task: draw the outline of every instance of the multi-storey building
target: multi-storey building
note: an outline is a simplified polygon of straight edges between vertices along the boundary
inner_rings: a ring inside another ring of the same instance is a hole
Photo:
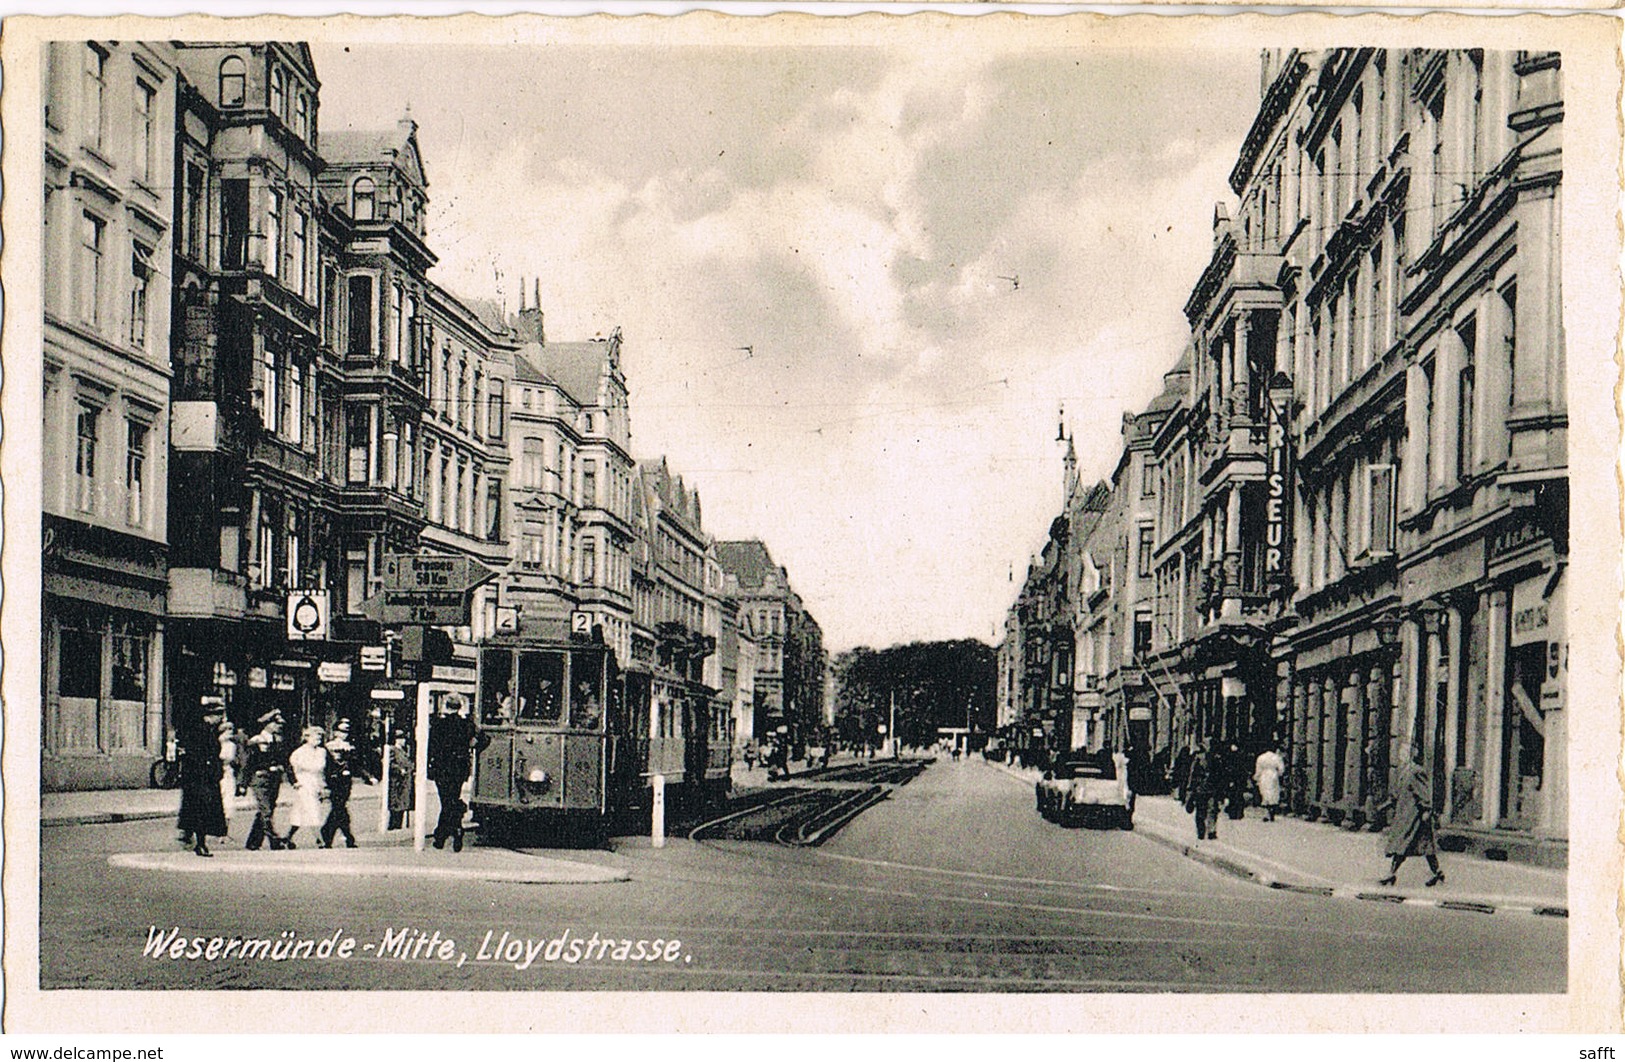
[[[1111,512],[1136,576],[1149,569],[1155,584],[1144,669],[1170,713],[1174,740],[1219,739],[1251,751],[1276,743],[1287,753],[1289,806],[1316,819],[1377,827],[1398,764],[1417,749],[1430,769],[1435,809],[1459,842],[1504,850],[1524,844],[1559,859],[1566,832],[1565,635],[1562,612],[1567,548],[1566,410],[1558,232],[1561,185],[1561,65],[1558,55],[1516,52],[1335,50],[1266,55],[1262,103],[1229,178],[1239,209],[1215,211],[1213,253],[1185,308],[1193,336],[1144,429],[1153,498],[1139,512]],[[1051,680],[1031,658],[1044,655],[1054,601],[1065,597],[1065,550],[1099,563],[1066,513],[1023,589],[1006,642],[1025,652],[1028,712]],[[1180,687],[1172,699],[1159,693],[1163,675]]]
[[[165,732],[168,436],[170,432],[170,262],[173,255],[177,75],[172,45],[88,40],[45,45],[42,282],[44,321],[42,508],[42,784],[49,789],[144,784],[149,763],[162,752]]]
[[[318,232],[324,212],[316,183],[323,164],[316,150],[318,81],[307,48],[297,43],[213,44],[182,42],[175,45],[180,76],[176,123],[173,280],[172,389],[167,650],[171,701],[179,723],[194,717],[203,696],[218,696],[240,723],[274,707],[298,718],[315,688],[310,664],[283,654],[290,591],[325,587],[333,574],[335,540],[322,464],[321,397],[333,397],[343,368],[330,357],[322,331]]]
[[[766,737],[781,731],[793,742],[804,741],[821,727],[824,659],[821,630],[792,588],[786,570],[775,563],[763,542],[754,539],[716,543],[717,557],[724,571],[737,580],[741,611],[749,615],[758,648],[753,715],[756,736]]]
[[[1182,392],[1170,386],[1138,414],[1125,415],[1123,422],[1124,446],[1111,480],[1112,511],[1102,521],[1117,533],[1116,566],[1119,572],[1113,602],[1113,632],[1110,667],[1104,681],[1106,710],[1114,747],[1121,747],[1144,769],[1140,756],[1171,759],[1176,742],[1175,725],[1180,692],[1172,674],[1153,655],[1154,614],[1157,601],[1155,571],[1159,516],[1158,479],[1153,444],[1159,426],[1181,402]]]
[[[1296,629],[1283,656],[1283,685],[1293,696],[1292,742],[1303,768],[1294,797],[1309,811],[1358,822],[1374,820],[1393,763],[1417,746],[1431,768],[1435,805],[1447,824],[1492,843],[1566,837],[1562,574],[1567,550],[1566,411],[1557,224],[1561,182],[1561,81],[1557,55],[1470,51],[1400,53],[1349,49],[1274,56],[1272,91],[1283,113],[1259,118],[1276,145],[1274,166],[1296,179],[1302,233],[1286,247],[1292,371],[1297,403],[1292,440],[1303,503],[1297,516]],[[1268,218],[1254,195],[1242,209]]]
[[[735,743],[739,746],[759,740],[754,711],[755,681],[757,666],[757,649],[752,621],[753,611],[742,606],[737,577],[721,571],[720,562],[716,561],[717,570],[721,573],[721,587],[716,599],[720,630],[716,655],[719,683],[719,699],[725,702]]]
[[[519,345],[515,354],[511,400],[507,402],[515,555],[506,600],[518,608],[520,634],[564,637],[572,611],[583,611],[623,662],[634,657],[634,544],[639,506],[630,449],[630,419],[625,379],[620,366],[620,336],[618,330],[607,339],[575,343],[548,343],[540,309],[523,308],[515,322]]]
[[[333,251],[342,372],[341,399],[342,478],[335,484],[333,524],[339,561],[333,582],[342,588],[342,615],[360,616],[363,601],[382,591],[386,554],[415,552],[425,527],[425,487],[439,487],[442,472],[458,509],[455,531],[469,527],[472,462],[466,459],[440,468],[422,466],[429,328],[427,271],[437,261],[426,240],[427,179],[417,144],[415,122],[407,118],[389,130],[349,130],[325,134],[321,146],[326,163],[319,186],[343,225]],[[431,493],[446,503],[443,488]]]
[[[420,473],[412,496],[424,506],[426,520],[419,547],[433,553],[468,555],[493,570],[507,571],[513,559],[512,517],[509,511],[508,397],[515,368],[516,339],[496,306],[473,300],[460,300],[431,282],[427,287],[424,363],[425,413],[418,428]],[[503,577],[472,591],[469,626],[450,632],[457,643],[472,643],[497,632],[497,611],[503,600]]]

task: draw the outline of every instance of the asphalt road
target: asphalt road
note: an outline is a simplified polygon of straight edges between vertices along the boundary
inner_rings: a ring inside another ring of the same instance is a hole
[[[109,853],[174,848],[173,830],[164,822],[54,827],[42,831],[41,983],[44,988],[294,988],[546,990],[1189,992],[1561,992],[1566,984],[1566,921],[1341,902],[1268,890],[1218,874],[1132,832],[1061,828],[1039,819],[1029,786],[975,760],[938,763],[815,850],[742,840],[674,841],[657,851],[640,838],[619,839],[612,850],[547,854],[624,867],[633,880],[611,885],[529,885],[399,878],[186,874],[109,868]],[[142,956],[153,926],[205,937],[354,942],[349,957],[152,959]],[[461,856],[430,850],[425,858],[450,861]]]

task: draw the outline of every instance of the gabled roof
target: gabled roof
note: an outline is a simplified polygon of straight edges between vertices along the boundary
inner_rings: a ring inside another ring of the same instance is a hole
[[[585,407],[599,406],[600,379],[608,369],[607,343],[597,341],[581,342],[549,343],[540,346],[538,358],[541,368],[579,404]]]
[[[515,381],[523,383],[545,384],[552,382],[536,363],[541,351],[539,344],[532,343],[520,347],[514,357]]]
[[[411,181],[424,188],[429,185],[416,138],[417,125],[411,118],[404,118],[393,127],[381,130],[323,129],[320,135],[320,152],[330,167],[373,165],[397,165]]]
[[[763,542],[754,539],[739,541],[716,542],[717,558],[723,570],[736,577],[743,590],[761,589],[779,571]]]

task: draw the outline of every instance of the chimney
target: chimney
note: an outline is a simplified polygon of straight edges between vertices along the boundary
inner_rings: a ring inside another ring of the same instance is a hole
[[[518,338],[522,343],[533,342],[545,346],[545,322],[544,315],[540,307],[539,279],[534,282],[534,305],[527,306],[525,302],[525,289],[522,279],[520,283],[520,308],[514,328]]]

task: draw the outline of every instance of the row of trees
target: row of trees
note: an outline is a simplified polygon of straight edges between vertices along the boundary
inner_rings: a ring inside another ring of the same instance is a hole
[[[833,662],[836,684],[835,720],[838,735],[844,744],[878,744],[892,721],[893,705],[897,735],[904,744],[922,746],[936,741],[938,727],[970,728],[974,734],[991,735],[996,723],[995,697],[997,670],[995,649],[974,639],[907,644],[878,650],[862,646],[839,654]]]

